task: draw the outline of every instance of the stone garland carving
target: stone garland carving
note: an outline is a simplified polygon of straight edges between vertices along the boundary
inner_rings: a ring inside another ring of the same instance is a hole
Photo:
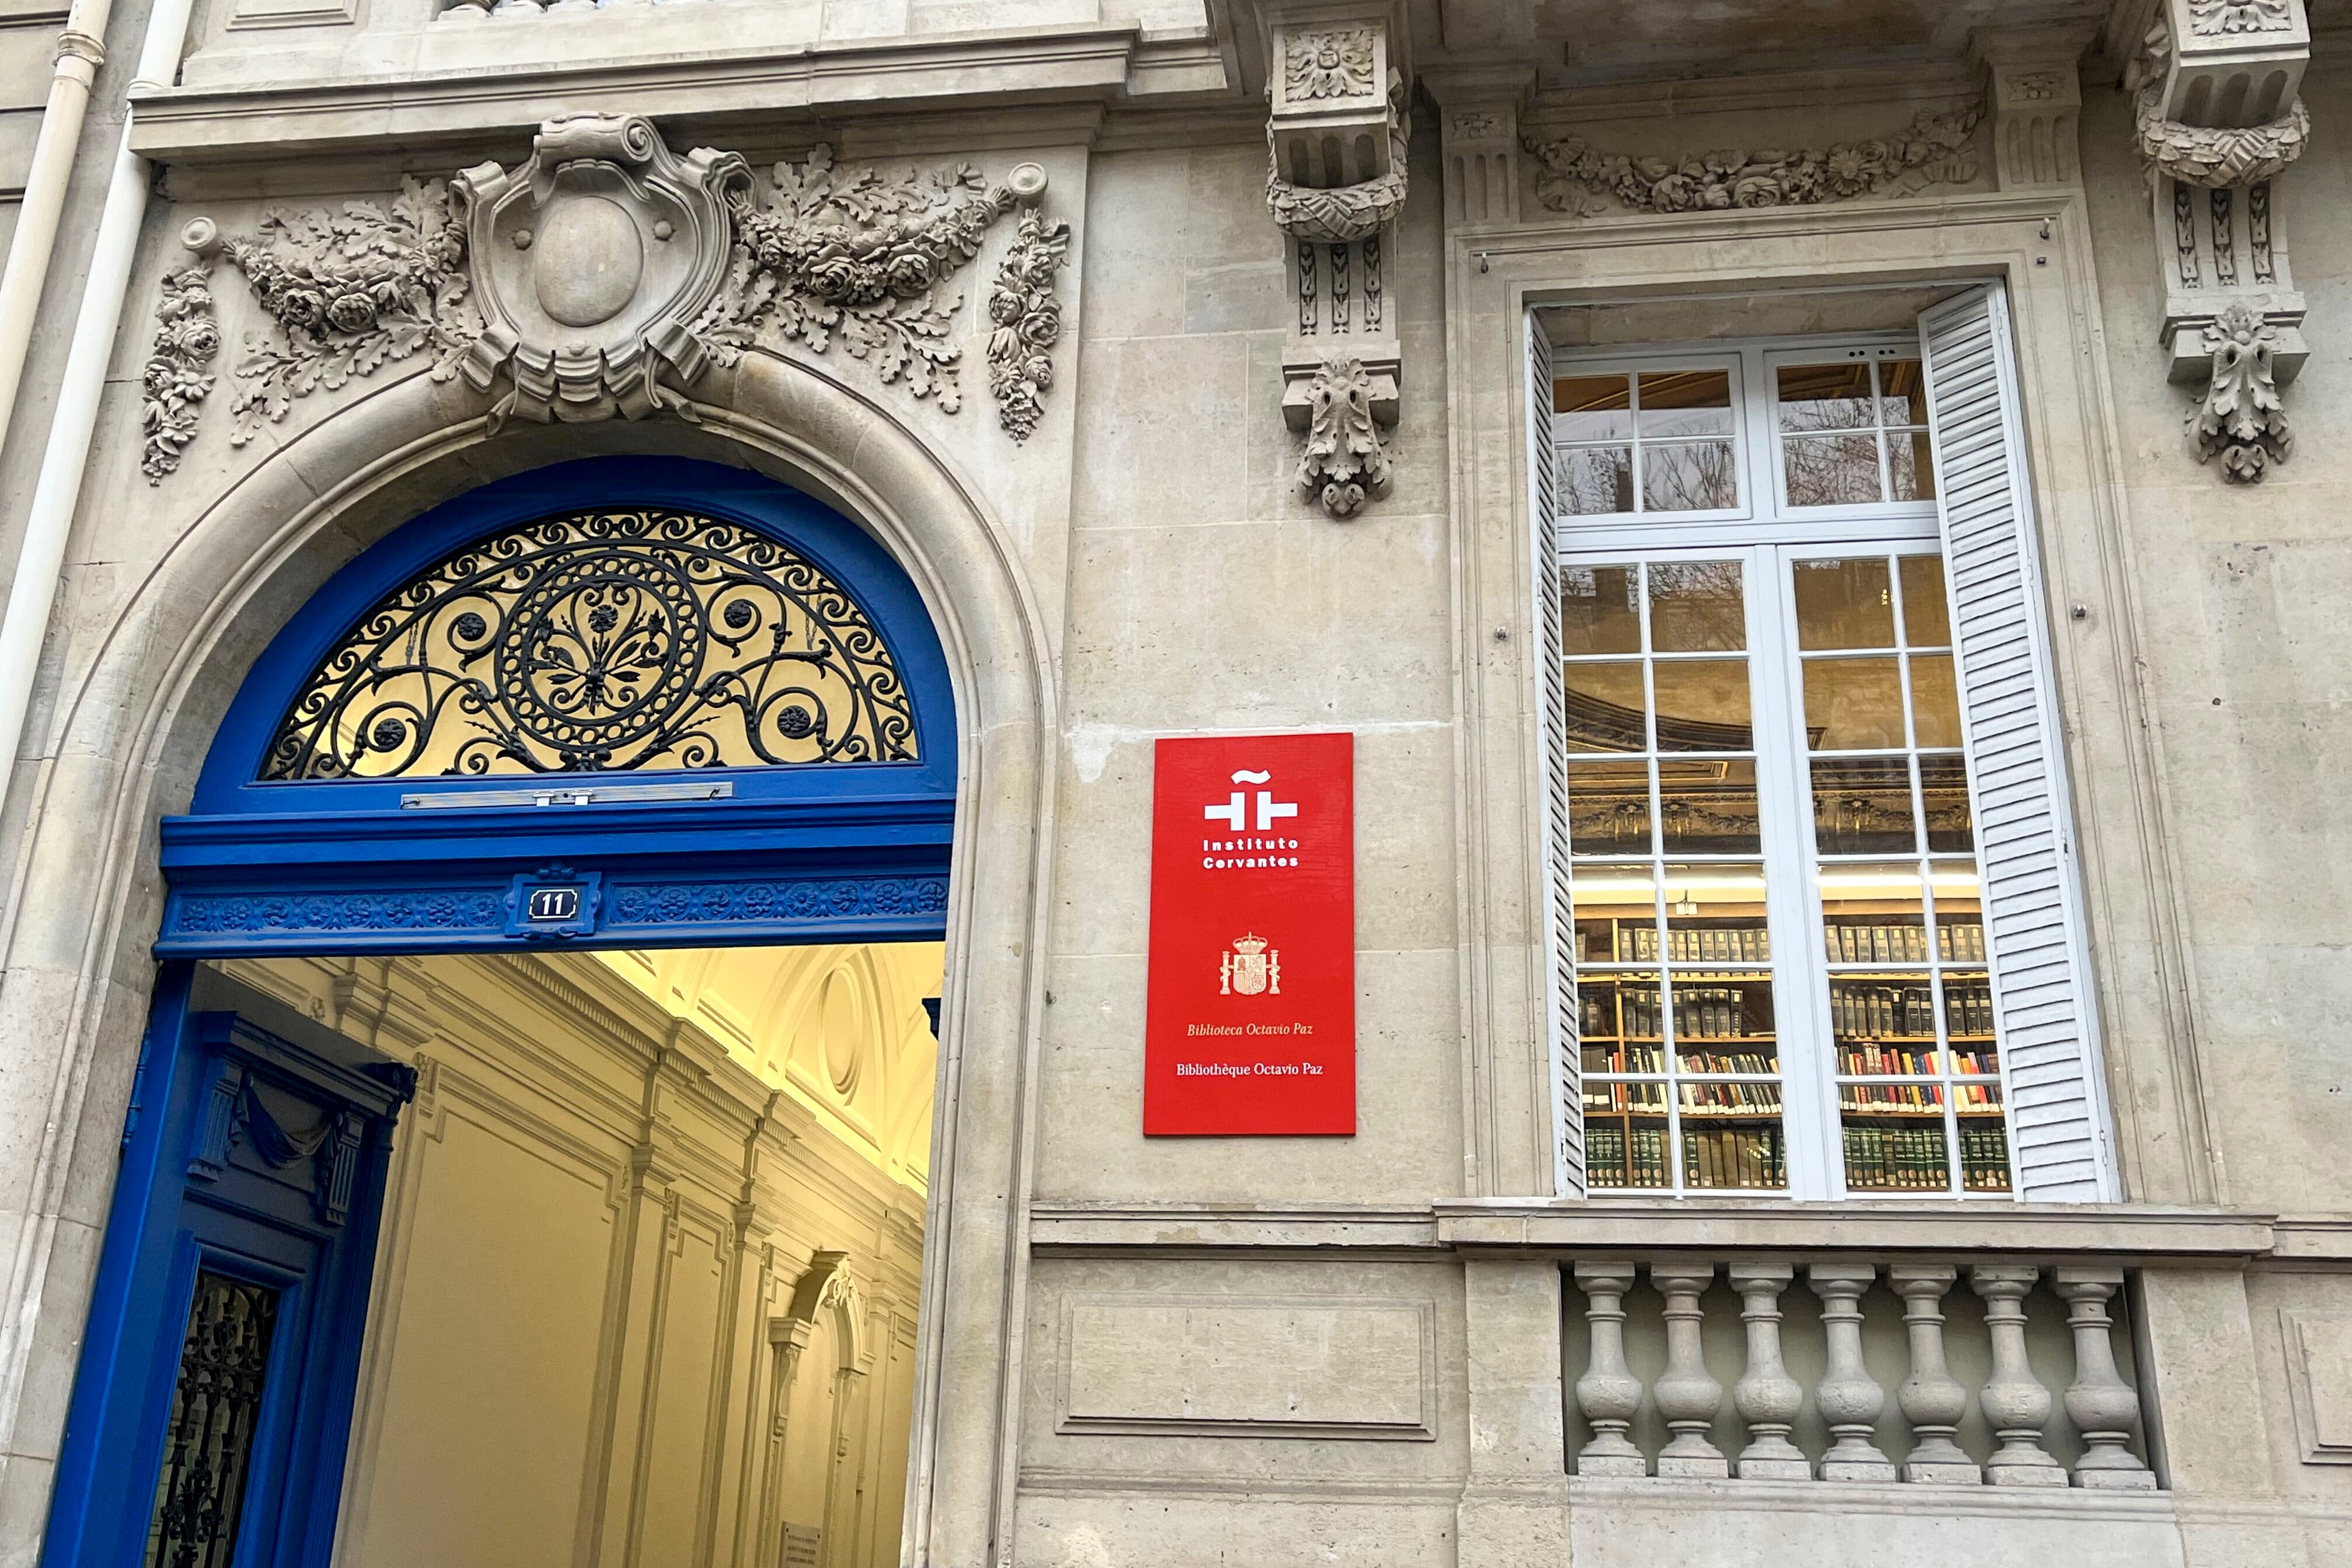
[[[2294,23],[2290,0],[2189,0],[2190,26],[2198,35],[2210,37],[2246,32],[2263,32],[2291,29]]]
[[[1284,177],[1280,170],[1275,126],[1268,124],[1269,163],[1266,201],[1274,220],[1293,240],[1330,245],[1349,244],[1373,236],[1402,212],[1408,193],[1407,154],[1409,122],[1403,110],[1402,80],[1391,80],[1389,121],[1390,171],[1373,179],[1345,186],[1323,188],[1299,186]]]
[[[2188,414],[2188,430],[2202,464],[2221,455],[2226,477],[2238,482],[2258,482],[2268,462],[2288,458],[2293,440],[2273,368],[2278,334],[2255,306],[2239,301],[2224,307],[2203,332],[2203,343],[2211,354],[2211,381],[2201,400]]]
[[[1045,172],[1036,164],[1022,164],[1010,176],[1011,189],[1024,204],[1015,242],[999,266],[987,307],[993,326],[987,348],[991,389],[999,405],[1001,425],[1018,443],[1026,442],[1043,413],[1043,396],[1054,378],[1051,350],[1060,335],[1061,320],[1055,275],[1066,263],[1069,236],[1067,223],[1045,218],[1036,204],[1045,188]]]
[[[1285,51],[1288,97],[1294,100],[1361,97],[1372,92],[1375,64],[1375,39],[1372,28],[1360,26],[1291,34]]]
[[[704,149],[677,158],[642,117],[588,114],[547,121],[524,165],[480,164],[448,182],[408,180],[392,202],[351,201],[335,210],[269,211],[251,235],[222,235],[207,219],[192,222],[183,240],[205,262],[223,255],[241,272],[275,329],[250,333],[236,378],[231,444],[241,446],[299,399],[431,350],[436,381],[458,377],[497,398],[489,421],[637,419],[664,410],[692,418],[686,392],[709,364],[734,365],[751,346],[793,340],[822,356],[837,342],[888,383],[957,413],[961,356],[951,322],[963,297],[945,289],[1018,200],[1030,207],[992,298],[991,378],[1005,428],[1022,439],[1034,427],[1060,329],[1055,275],[1067,254],[1068,226],[1035,211],[1046,178],[1034,163],[1015,171],[1016,188],[989,185],[970,164],[897,175],[838,170],[829,146],[775,167],[764,206],[740,156]],[[169,276],[148,383],[150,479],[173,470],[210,385],[199,348],[218,343],[203,266]]]
[[[210,261],[200,258],[194,265],[164,275],[162,299],[155,312],[159,324],[143,373],[144,471],[152,486],[179,468],[182,451],[195,435],[199,406],[214,387],[215,379],[207,368],[221,347],[209,283]]]
[[[1547,208],[1581,217],[1607,210],[1598,198],[1611,197],[1630,211],[1665,213],[1811,204],[1880,193],[1904,193],[1938,183],[1963,183],[1976,177],[1979,158],[1971,139],[1984,113],[1980,104],[1958,110],[1921,111],[1906,129],[1889,137],[1836,144],[1825,150],[1717,152],[1679,161],[1597,152],[1578,136],[1549,142],[1528,135],[1521,144],[1541,162],[1536,194]]]
[[[1343,520],[1356,516],[1368,499],[1385,499],[1392,491],[1391,467],[1371,408],[1372,379],[1361,361],[1350,353],[1327,353],[1310,384],[1307,438],[1295,478],[1304,497],[1318,501],[1332,517]]]
[[[2280,118],[2262,126],[2238,128],[2198,126],[2165,118],[2163,111],[2164,81],[2170,40],[2168,26],[2160,20],[2148,35],[2141,57],[2135,64],[2130,83],[2135,91],[2135,127],[2141,153],[2154,171],[2184,183],[2214,190],[2273,179],[2303,154],[2310,141],[2312,120],[2303,99],[2298,96]]]

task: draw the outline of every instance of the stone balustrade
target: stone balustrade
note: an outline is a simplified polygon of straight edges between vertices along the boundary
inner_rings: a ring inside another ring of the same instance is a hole
[[[2143,1450],[2140,1396],[2117,1354],[2126,1270],[2110,1263],[1813,1260],[1777,1253],[1722,1260],[1701,1255],[1575,1260],[1567,1269],[1585,1304],[1579,1322],[1571,1296],[1563,1367],[1572,1379],[1571,1419],[1581,1415],[1584,1441],[1571,1439],[1572,1467],[1580,1476],[2133,1490],[2158,1488]]]

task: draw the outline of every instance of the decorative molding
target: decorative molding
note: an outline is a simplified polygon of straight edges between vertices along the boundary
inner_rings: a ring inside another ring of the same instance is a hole
[[[1908,127],[1890,136],[1792,152],[1723,151],[1680,160],[1597,152],[1580,136],[1549,141],[1529,135],[1521,143],[1543,166],[1535,184],[1538,202],[1550,210],[1585,218],[1610,210],[1602,197],[1626,210],[1658,213],[1811,204],[1881,194],[1907,194],[1933,184],[1972,181],[1979,171],[1973,135],[1984,114],[1980,103],[1959,110],[1919,111]]]
[[[1358,98],[1372,93],[1378,81],[1377,29],[1368,26],[1295,30],[1286,38],[1284,66],[1288,99],[1294,103],[1318,99]]]
[[[1054,371],[1051,350],[1061,333],[1061,315],[1056,274],[1066,265],[1070,234],[1067,222],[1045,218],[1038,205],[1047,184],[1045,170],[1034,162],[1015,166],[1007,183],[1023,208],[1015,240],[999,267],[987,308],[993,325],[987,349],[991,390],[999,405],[1001,425],[1020,444],[1034,434]]]
[[[2285,1356],[2290,1399],[2304,1464],[2352,1465],[2352,1313],[2290,1308],[2280,1309],[2281,1339]]]
[[[608,936],[618,928],[838,920],[939,913],[946,908],[946,880],[933,877],[864,877],[814,881],[618,883],[608,887],[604,932]]]
[[[1392,491],[1391,463],[1375,413],[1376,376],[1361,358],[1340,350],[1325,353],[1306,386],[1307,434],[1295,481],[1304,497],[1319,503],[1329,517],[1342,521],[1357,516],[1368,499],[1385,499]],[[1394,401],[1393,371],[1389,377],[1389,399]]]
[[[302,399],[430,349],[436,381],[457,376],[493,399],[489,422],[637,419],[666,412],[694,418],[688,394],[709,365],[733,366],[748,350],[795,342],[821,356],[838,344],[890,384],[953,414],[961,405],[953,277],[976,257],[996,221],[1022,204],[1022,225],[991,299],[990,361],[1003,426],[1019,441],[1034,428],[1061,326],[1055,274],[1066,262],[1069,226],[1039,212],[1045,178],[1034,164],[1015,172],[1034,189],[990,185],[970,163],[888,174],[837,169],[829,145],[772,169],[765,204],[741,156],[704,148],[678,157],[644,117],[584,113],[545,121],[522,164],[482,163],[445,182],[409,179],[391,202],[349,201],[337,210],[268,211],[253,235],[225,235],[206,218],[190,224],[183,240],[202,259],[226,255],[277,329],[248,334],[231,408],[237,447]],[[164,463],[151,440],[151,478],[170,471],[195,431],[197,393],[154,416],[171,445]]]
[[[166,936],[341,934],[359,932],[499,933],[503,931],[502,889],[462,888],[458,889],[337,894],[190,894],[174,895],[165,925]]]
[[[2210,381],[2200,400],[2188,414],[2189,432],[2201,464],[2221,455],[2227,477],[2241,482],[2257,482],[2270,461],[2284,461],[2291,455],[2292,438],[2276,381],[2275,364],[2280,334],[2255,305],[2235,300],[2221,308],[2215,320],[2202,329],[2201,340],[2210,356]]]
[[[1408,193],[1407,157],[1409,128],[1403,110],[1402,81],[1392,81],[1385,126],[1389,148],[1386,169],[1368,179],[1334,187],[1315,187],[1296,183],[1282,173],[1282,143],[1275,123],[1268,124],[1269,162],[1266,203],[1276,225],[1296,241],[1330,245],[1350,244],[1374,236],[1401,213]]]
[[[2166,0],[2126,77],[2134,99],[2134,139],[2149,172],[2154,243],[2167,293],[2160,340],[2169,350],[2169,379],[2192,390],[2185,429],[2200,464],[2219,456],[2226,481],[2255,484],[2293,449],[2281,392],[2309,356],[2301,330],[2305,301],[2294,284],[2284,229],[2279,178],[2310,144],[2313,126],[2298,88],[2310,54],[2309,29],[2299,0]]]
[[[165,274],[155,315],[159,323],[142,375],[144,452],[142,466],[152,486],[179,467],[182,451],[196,434],[198,407],[215,386],[215,378],[207,368],[219,351],[220,340],[209,283],[210,261],[200,259],[194,265]]]

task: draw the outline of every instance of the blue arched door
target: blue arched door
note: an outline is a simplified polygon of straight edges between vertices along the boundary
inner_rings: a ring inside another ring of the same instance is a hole
[[[412,1080],[404,1065],[245,1007],[208,1008],[198,959],[274,954],[448,953],[543,943],[626,947],[942,937],[956,779],[956,716],[941,645],[911,580],[872,538],[810,497],[742,471],[681,460],[595,459],[518,476],[436,507],[351,562],[294,615],[248,675],[208,753],[189,814],[163,821],[163,962],[66,1436],[44,1561],[54,1568],[322,1568],[329,1560],[390,1138]]]

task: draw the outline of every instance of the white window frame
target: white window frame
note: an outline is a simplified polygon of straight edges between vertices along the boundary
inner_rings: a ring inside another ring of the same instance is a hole
[[[1595,356],[1555,358],[1555,377],[1625,375],[1635,382],[1635,410],[1629,417],[1633,433],[1623,444],[1633,450],[1633,488],[1638,508],[1634,512],[1576,515],[1574,522],[1633,520],[1641,524],[1727,522],[1751,519],[1756,512],[1757,478],[1748,456],[1753,436],[1746,427],[1748,356],[1717,348],[1668,350],[1631,358],[1616,352]],[[1739,497],[1733,507],[1650,512],[1638,510],[1644,478],[1640,449],[1649,444],[1689,444],[1691,438],[1669,438],[1664,443],[1643,441],[1639,435],[1638,378],[1643,372],[1725,370],[1729,378],[1735,460]],[[1614,444],[1570,439],[1555,434],[1552,459],[1557,466],[1567,453]]]
[[[1809,752],[1791,739],[1802,733],[1801,664],[1794,648],[1793,560],[1809,557],[1943,553],[1945,544],[1937,500],[1800,508],[1786,506],[1776,416],[1777,371],[1782,364],[1826,362],[1832,355],[1885,361],[1922,356],[1917,334],[1855,334],[1774,339],[1602,353],[1553,350],[1549,371],[1554,377],[1732,364],[1742,507],[1733,513],[1554,515],[1553,583],[1559,567],[1664,559],[1741,559],[1747,589],[1751,690],[1768,919],[1778,942],[1797,932],[1801,964],[1775,960],[1774,1005],[1782,1089],[1782,1133],[1790,1200],[1845,1197],[1836,1049],[1829,1029],[1832,977],[1822,954],[1824,925],[1814,844],[1801,829],[1811,821]],[[1946,1115],[1951,1189],[1917,1197],[2004,1202],[2024,1199],[2006,1027],[2002,1028],[2000,1085],[2014,1189],[2007,1193],[1971,1192],[1957,1178],[1961,1155],[1955,1116]],[[1758,1189],[1685,1189],[1678,1152],[1665,1187],[1595,1189],[1623,1197]],[[1669,1117],[1679,1121],[1679,1095],[1669,1092]],[[1554,442],[1546,455],[1554,464],[1567,443]]]

